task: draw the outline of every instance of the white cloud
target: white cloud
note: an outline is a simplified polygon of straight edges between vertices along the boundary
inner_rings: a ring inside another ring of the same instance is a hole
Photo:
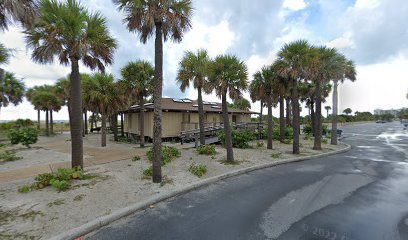
[[[372,9],[376,8],[380,5],[380,1],[378,0],[356,0],[354,7],[357,9]]]
[[[283,7],[294,11],[298,11],[303,9],[307,7],[307,5],[305,1],[303,0],[285,0],[283,3]]]
[[[345,48],[349,47],[354,48],[355,46],[352,36],[353,35],[349,32],[344,34],[343,35],[343,36],[339,38],[337,38],[325,44],[327,47],[336,48],[338,49]]]

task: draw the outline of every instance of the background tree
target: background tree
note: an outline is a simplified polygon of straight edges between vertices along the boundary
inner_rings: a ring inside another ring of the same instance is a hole
[[[28,46],[33,49],[32,58],[35,62],[44,63],[52,63],[56,56],[62,65],[71,65],[70,83],[71,89],[70,99],[71,115],[70,123],[71,129],[71,139],[72,167],[79,166],[83,169],[83,151],[82,128],[82,108],[81,85],[79,71],[79,61],[92,69],[106,70],[104,64],[111,64],[113,59],[113,51],[116,47],[116,42],[109,34],[107,27],[106,20],[99,12],[91,13],[76,0],[69,0],[62,2],[54,0],[42,0],[39,9],[39,17],[34,26],[25,32]]]
[[[279,103],[279,107],[280,117],[279,121],[280,133],[280,142],[284,142],[286,137],[285,134],[285,100],[289,95],[289,89],[288,82],[280,73],[285,70],[285,63],[279,60],[278,60],[273,63],[272,68],[272,69],[275,74],[275,80],[273,86],[273,91],[278,99]],[[287,113],[287,119],[290,119],[290,115],[291,114]],[[289,110],[289,106],[287,106],[288,111]]]
[[[9,62],[11,55],[11,50],[7,48],[2,44],[0,42],[0,65],[7,64]],[[3,79],[5,74],[5,70],[2,68],[0,68],[0,79]]]
[[[131,99],[138,99],[138,103],[140,107],[139,121],[140,125],[140,147],[143,148],[145,143],[144,128],[144,108],[145,100],[153,91],[154,68],[149,62],[141,60],[137,60],[139,61],[129,63],[121,69],[122,80],[121,81],[125,90],[125,94]],[[129,105],[133,105],[135,103],[130,101]]]
[[[228,105],[229,108],[233,108],[243,110],[250,110],[251,106],[251,105],[250,101],[243,97],[241,97],[234,100],[233,103],[229,104]]]
[[[299,105],[299,95],[297,85],[298,81],[304,80],[305,64],[306,66],[308,52],[310,47],[307,41],[303,40],[299,40],[288,44],[285,44],[282,48],[278,53],[278,60],[282,62],[282,68],[279,75],[285,79],[288,80],[291,91],[292,116],[293,118],[292,122],[294,134],[293,137],[293,154],[300,154],[299,141],[300,126]]]
[[[176,42],[181,42],[184,33],[191,28],[192,4],[190,0],[162,0],[158,1],[134,0],[113,0],[118,6],[119,10],[124,12],[126,16],[124,20],[129,31],[139,33],[140,39],[144,44],[155,32],[155,72],[154,85],[155,87],[153,96],[154,100],[154,115],[153,138],[153,153],[154,157],[153,164],[153,182],[158,183],[162,181],[161,168],[161,138],[162,134],[161,129],[161,109],[163,65],[163,41],[170,39]]]
[[[337,88],[339,83],[342,83],[347,79],[351,81],[355,81],[357,73],[353,61],[347,59],[344,55],[340,54],[338,54],[338,60],[339,66],[337,69],[338,71],[336,75],[333,79],[333,106],[332,115],[331,144],[333,145],[337,145],[337,128],[338,116],[337,118],[338,112],[338,92]]]
[[[347,115],[350,115],[352,113],[352,109],[351,108],[347,108],[343,110],[343,113]]]
[[[204,109],[202,96],[202,92],[207,80],[208,76],[208,67],[210,59],[206,50],[202,49],[195,53],[191,51],[185,52],[183,58],[179,64],[179,68],[177,78],[178,84],[180,85],[180,89],[183,93],[190,85],[190,82],[192,82],[194,88],[197,89],[198,95],[198,104],[200,140],[200,144],[205,144],[204,121]]]
[[[97,113],[101,114],[101,119],[102,123],[101,130],[101,146],[104,147],[106,146],[106,123],[108,116],[115,112],[123,106],[124,95],[119,86],[114,80],[113,75],[109,74],[99,74],[93,74],[89,81],[84,87],[84,101],[89,103],[90,110]]]
[[[31,99],[34,106],[38,109],[45,112],[46,113],[45,126],[45,135],[49,137],[51,133],[52,135],[52,131],[50,127],[53,123],[51,119],[52,111],[58,111],[61,107],[61,101],[57,96],[53,90],[53,86],[48,85],[44,85],[42,86],[38,86],[33,94],[31,95]]]
[[[209,70],[209,82],[206,88],[207,92],[211,92],[211,90],[215,90],[216,95],[222,99],[222,106],[225,141],[225,145],[227,152],[227,157],[226,161],[230,163],[234,162],[231,131],[228,112],[227,97],[228,96],[233,100],[242,96],[242,91],[246,90],[248,86],[248,72],[246,64],[235,56],[231,55],[218,55],[210,65]]]
[[[13,73],[8,73],[6,72],[3,78],[0,78],[0,112],[2,107],[7,107],[10,103],[16,106],[17,105],[22,102],[23,97],[25,92],[25,87],[24,83],[16,78]]]
[[[329,106],[325,106],[325,107],[327,114],[327,118],[329,118],[329,112],[332,108]]]

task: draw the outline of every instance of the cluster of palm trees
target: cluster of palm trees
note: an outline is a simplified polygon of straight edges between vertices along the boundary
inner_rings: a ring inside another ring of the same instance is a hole
[[[0,27],[5,30],[10,22],[20,22],[25,29],[27,46],[32,49],[32,61],[44,64],[57,60],[63,65],[71,65],[71,72],[68,78],[59,80],[54,89],[45,94],[47,86],[38,87],[28,92],[27,96],[38,111],[58,111],[63,104],[68,106],[70,121],[72,152],[72,167],[78,166],[83,167],[83,114],[89,110],[102,115],[102,129],[105,129],[107,116],[115,116],[119,109],[136,103],[140,104],[141,146],[144,146],[143,107],[147,96],[153,95],[154,111],[153,142],[153,182],[162,182],[161,169],[161,106],[163,75],[163,42],[169,40],[181,42],[185,33],[191,28],[192,4],[190,0],[113,0],[120,12],[125,13],[124,22],[129,31],[137,33],[142,43],[146,43],[149,38],[155,36],[155,56],[154,67],[146,61],[131,62],[121,70],[122,80],[115,81],[113,76],[105,73],[105,67],[113,63],[113,53],[117,46],[116,41],[109,33],[106,20],[99,12],[91,12],[77,0],[5,0],[0,2]],[[281,116],[280,125],[281,137],[285,128],[284,105],[286,101],[286,123],[294,128],[293,153],[299,153],[299,100],[306,101],[314,108],[315,149],[321,149],[321,103],[330,91],[329,82],[333,84],[333,126],[332,143],[336,144],[337,85],[346,79],[355,80],[354,64],[334,49],[310,46],[306,41],[298,41],[286,45],[281,49],[274,64],[265,67],[255,74],[252,82],[249,86],[247,65],[233,55],[220,55],[210,60],[206,51],[186,52],[181,62],[177,78],[183,92],[191,84],[198,90],[198,103],[200,130],[200,142],[204,142],[204,117],[202,94],[214,92],[222,101],[224,129],[226,137],[227,161],[234,161],[232,148],[231,131],[228,115],[227,97],[244,107],[249,104],[242,102],[242,92],[249,88],[252,100],[268,106],[268,148],[272,148],[272,106],[279,103]],[[80,74],[79,62],[93,70],[100,71],[92,76]],[[102,137],[102,145],[106,144],[106,137]],[[118,117],[112,117],[113,126]],[[59,101],[54,101],[55,95]]]

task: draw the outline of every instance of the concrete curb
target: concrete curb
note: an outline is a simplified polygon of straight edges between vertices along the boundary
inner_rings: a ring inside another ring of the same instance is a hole
[[[119,219],[127,216],[150,205],[179,195],[224,179],[246,173],[270,167],[289,163],[302,161],[346,152],[351,149],[351,145],[339,142],[347,147],[346,148],[326,153],[303,157],[292,158],[265,164],[258,165],[246,168],[236,170],[195,182],[189,185],[180,188],[173,191],[161,194],[140,202],[118,210],[108,215],[99,217],[79,227],[71,229],[49,239],[52,240],[71,240],[89,233],[109,224]]]

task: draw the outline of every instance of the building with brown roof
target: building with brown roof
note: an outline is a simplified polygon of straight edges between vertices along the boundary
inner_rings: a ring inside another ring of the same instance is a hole
[[[182,131],[190,130],[199,128],[198,111],[197,100],[183,99],[162,98],[162,138],[171,138],[178,137]],[[124,132],[128,135],[138,136],[140,133],[140,127],[139,120],[140,106],[136,105],[122,112],[124,115]],[[215,102],[204,102],[205,126],[216,126],[222,124],[222,104]],[[153,139],[153,112],[154,108],[153,103],[147,103],[143,106],[145,107],[144,124],[144,133],[146,138]],[[251,121],[251,114],[256,114],[258,113],[247,110],[228,108],[230,122],[234,123],[249,122]]]

